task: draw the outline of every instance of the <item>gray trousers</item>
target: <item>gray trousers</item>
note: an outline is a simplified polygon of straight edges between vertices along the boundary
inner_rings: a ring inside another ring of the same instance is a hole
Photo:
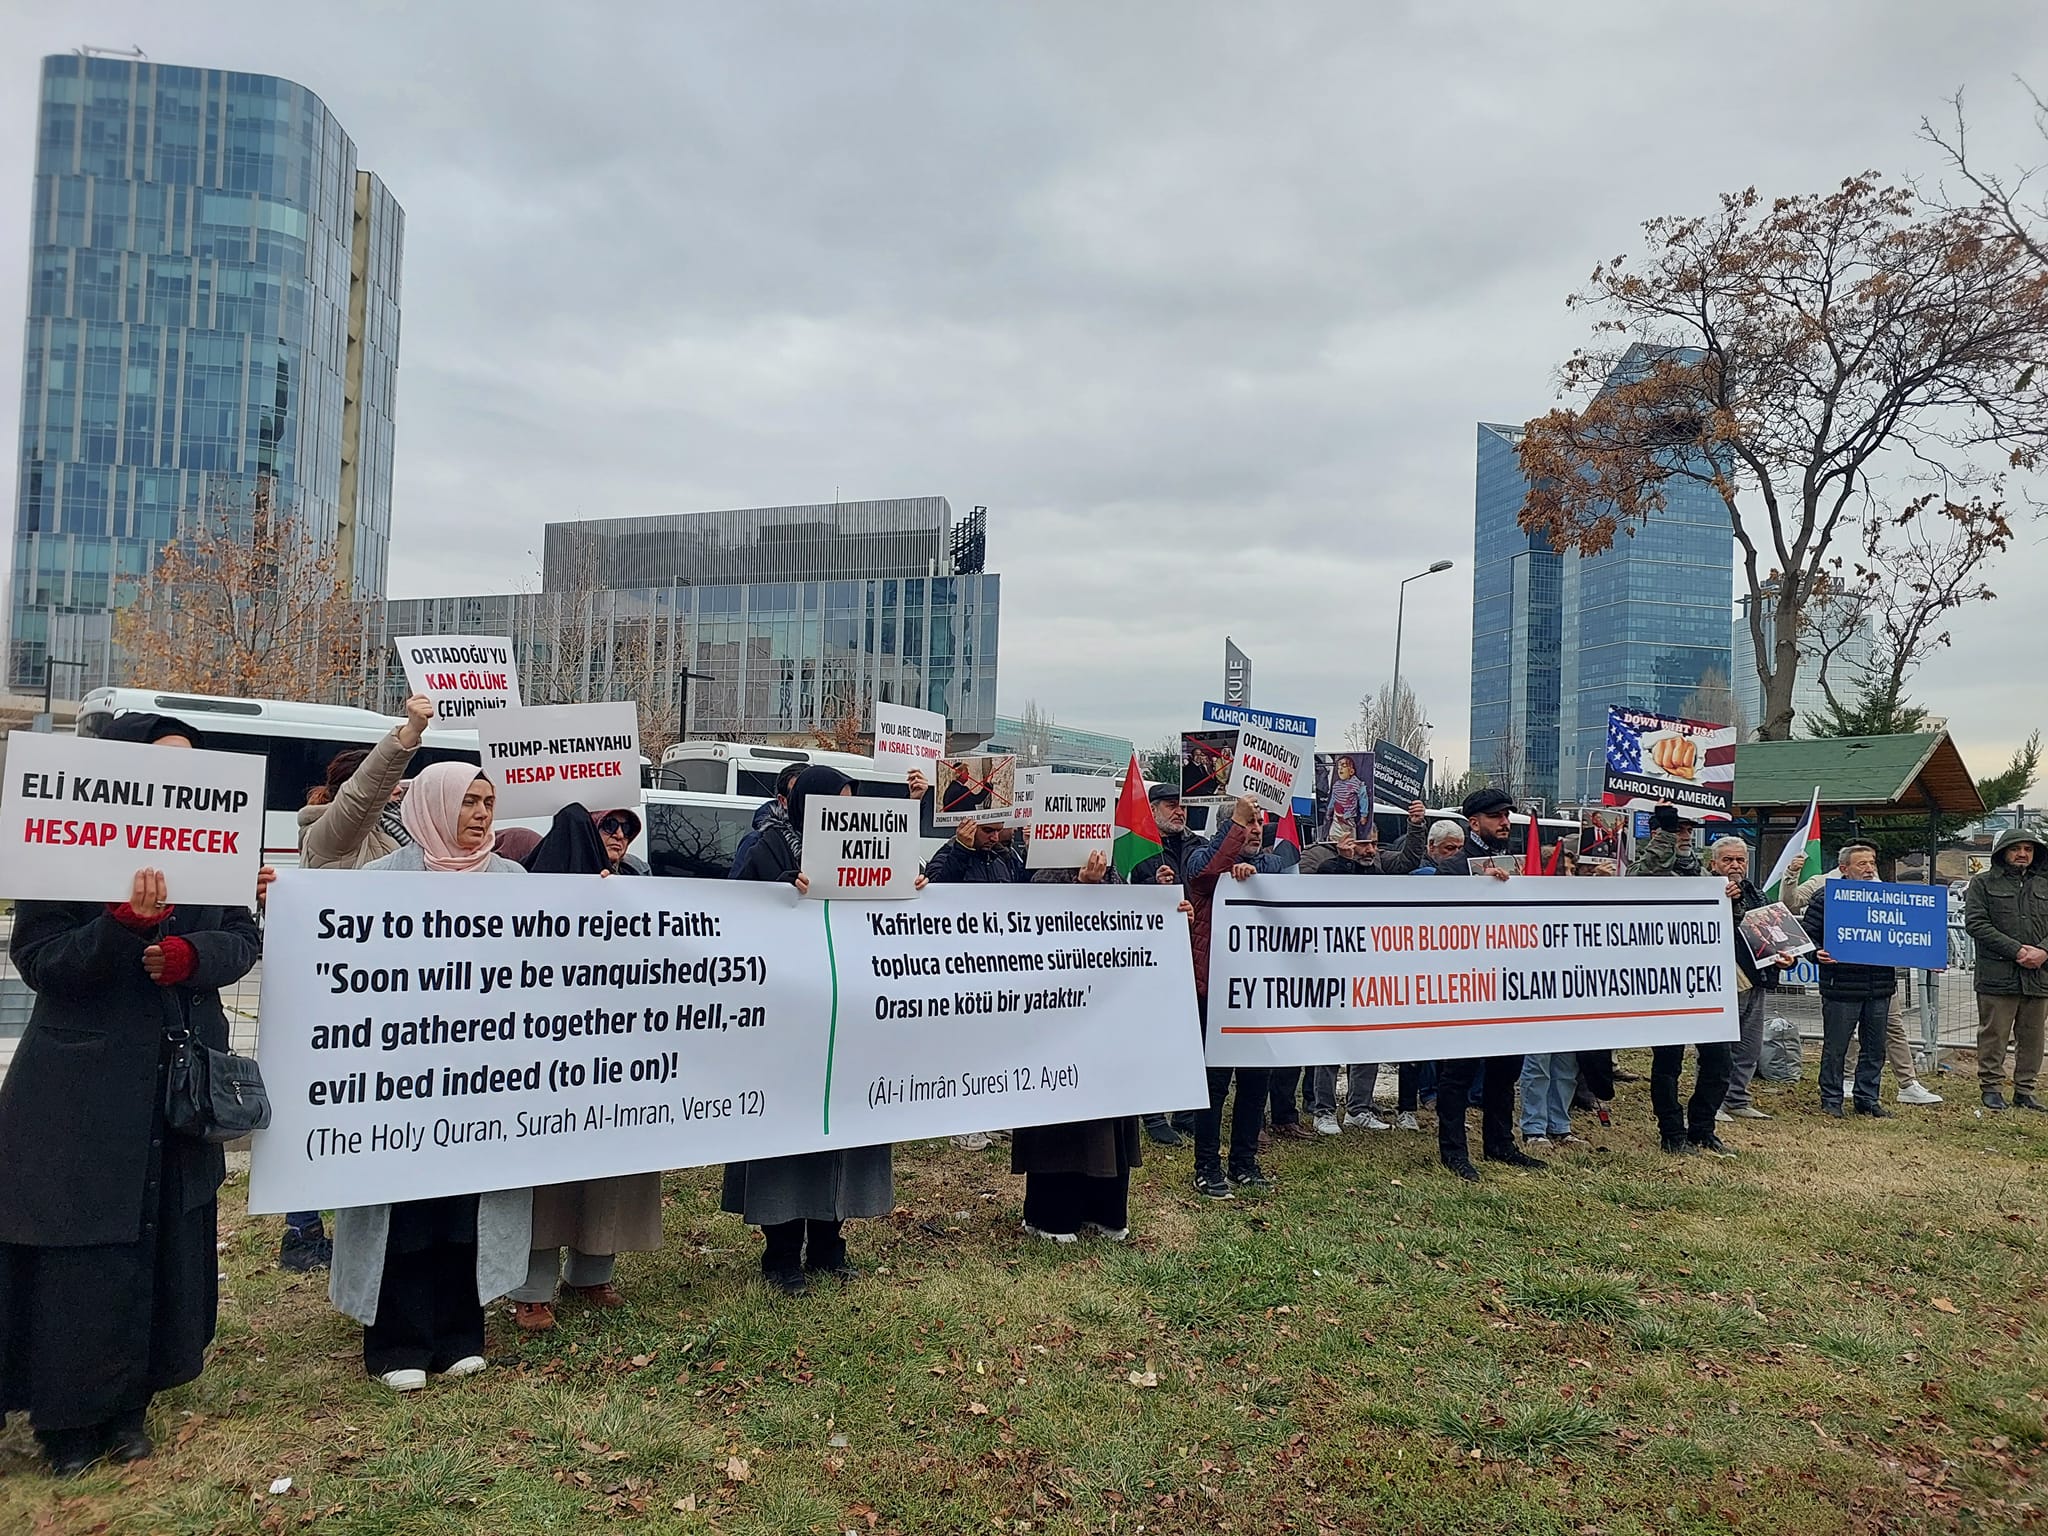
[[[1320,1066],[1311,1069],[1310,1114],[1315,1117],[1336,1115],[1337,1080],[1340,1069],[1336,1066]],[[1377,1075],[1377,1065],[1353,1065],[1343,1068],[1347,1076],[1346,1112],[1361,1113],[1372,1108],[1372,1097]]]
[[[1738,994],[1739,1038],[1734,1046],[1729,1084],[1724,1100],[1724,1107],[1730,1110],[1751,1106],[1751,1084],[1760,1063],[1767,991],[1758,987],[1752,987]]]
[[[564,1250],[559,1248],[536,1248],[531,1250],[525,1283],[510,1293],[511,1301],[528,1303],[550,1303],[555,1300],[558,1282],[574,1287],[596,1286],[610,1282],[615,1273],[616,1255],[588,1255],[572,1247]],[[565,1250],[568,1258],[565,1271],[562,1260]]]

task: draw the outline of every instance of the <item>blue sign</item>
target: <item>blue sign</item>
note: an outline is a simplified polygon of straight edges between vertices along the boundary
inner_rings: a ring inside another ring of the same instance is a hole
[[[1940,969],[1948,964],[1948,922],[1945,891],[1938,886],[1840,880],[1827,882],[1825,947],[1831,960],[1841,963]]]
[[[1279,735],[1313,738],[1316,734],[1316,721],[1311,717],[1299,716],[1222,703],[1206,702],[1203,706],[1203,720],[1210,724],[1244,727]]]

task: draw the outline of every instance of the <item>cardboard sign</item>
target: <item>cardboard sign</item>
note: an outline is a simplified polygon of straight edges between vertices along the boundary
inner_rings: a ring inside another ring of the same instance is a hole
[[[1837,963],[1940,969],[1948,965],[1948,922],[1945,892],[1935,886],[1839,879],[1826,882],[1826,952]]]
[[[1011,824],[1021,831],[1029,833],[1033,823],[1036,795],[1039,783],[1053,771],[1044,767],[1019,767],[1014,772],[1014,799]]]
[[[547,817],[568,804],[579,803],[592,811],[638,807],[641,796],[637,710],[635,704],[614,702],[526,707],[491,712],[475,718],[484,774],[497,786],[496,816],[501,820]]]
[[[1752,908],[1744,914],[1739,923],[1742,936],[1749,946],[1752,957],[1760,963],[1781,954],[1800,955],[1811,953],[1815,948],[1799,921],[1784,903],[1778,902]]]
[[[1582,814],[1576,863],[1620,872],[1627,860],[1630,841],[1629,832],[1632,813],[1618,809],[1589,809]]]
[[[1083,867],[1092,853],[1111,856],[1115,833],[1114,819],[1119,786],[1111,779],[1085,775],[1048,773],[1038,781],[1037,801],[1026,858],[1027,869]]]
[[[947,738],[947,718],[941,713],[878,701],[874,704],[875,720],[873,756],[877,768],[901,772],[906,779],[911,770],[922,770],[928,779],[935,777],[935,767],[944,752]]]
[[[1651,805],[1668,800],[1689,820],[1726,819],[1732,814],[1737,728],[1623,709],[1609,709],[1603,803],[1612,806]]]
[[[427,635],[397,638],[393,641],[404,668],[409,692],[430,698],[435,704],[435,719],[444,724],[466,722],[483,713],[521,706],[514,649],[508,637]]]
[[[1014,806],[1016,762],[1014,755],[981,755],[939,760],[934,825],[957,826],[969,821],[1007,823],[1011,818]]]
[[[1182,733],[1181,801],[1185,805],[1221,805],[1229,802],[1228,786],[1234,769],[1237,747],[1237,732],[1232,729]]]
[[[1276,816],[1285,815],[1291,805],[1294,786],[1302,771],[1305,754],[1301,747],[1275,735],[1246,728],[1239,731],[1229,790],[1232,796],[1250,795],[1263,810]]]
[[[907,899],[915,895],[920,856],[919,805],[913,801],[814,794],[806,798],[801,863],[810,898]]]
[[[1202,708],[1202,720],[1212,724],[1253,729],[1274,734],[1312,738],[1317,734],[1315,717],[1274,712],[1238,704],[1205,702]]]
[[[1316,837],[1327,842],[1355,836],[1372,823],[1376,778],[1374,753],[1368,752],[1344,752],[1331,754],[1319,753],[1314,756]]]
[[[147,867],[164,872],[167,899],[175,904],[253,907],[263,846],[265,758],[259,754],[182,749],[69,735],[16,732],[9,735],[0,805],[0,896],[68,901],[121,902],[131,896],[135,871]]]
[[[1377,792],[1390,802],[1404,807],[1416,800],[1424,799],[1431,768],[1430,762],[1388,741],[1379,740],[1373,749]]]

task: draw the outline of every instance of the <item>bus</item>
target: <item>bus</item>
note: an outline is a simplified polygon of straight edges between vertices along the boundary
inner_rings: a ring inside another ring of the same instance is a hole
[[[776,777],[790,765],[832,767],[852,778],[857,796],[901,799],[905,781],[895,771],[879,768],[869,756],[817,748],[787,747],[733,741],[697,740],[673,744],[664,751],[653,781],[657,789],[740,797],[758,805],[774,798]],[[922,804],[920,831],[927,857],[951,832],[933,823],[935,795],[929,790]]]

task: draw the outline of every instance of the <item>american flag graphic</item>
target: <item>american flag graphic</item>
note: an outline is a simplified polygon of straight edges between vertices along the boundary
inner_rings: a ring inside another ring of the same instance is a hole
[[[1617,714],[1610,712],[1608,722],[1606,761],[1612,771],[1634,774],[1642,773],[1642,749],[1640,733],[1624,722]]]

